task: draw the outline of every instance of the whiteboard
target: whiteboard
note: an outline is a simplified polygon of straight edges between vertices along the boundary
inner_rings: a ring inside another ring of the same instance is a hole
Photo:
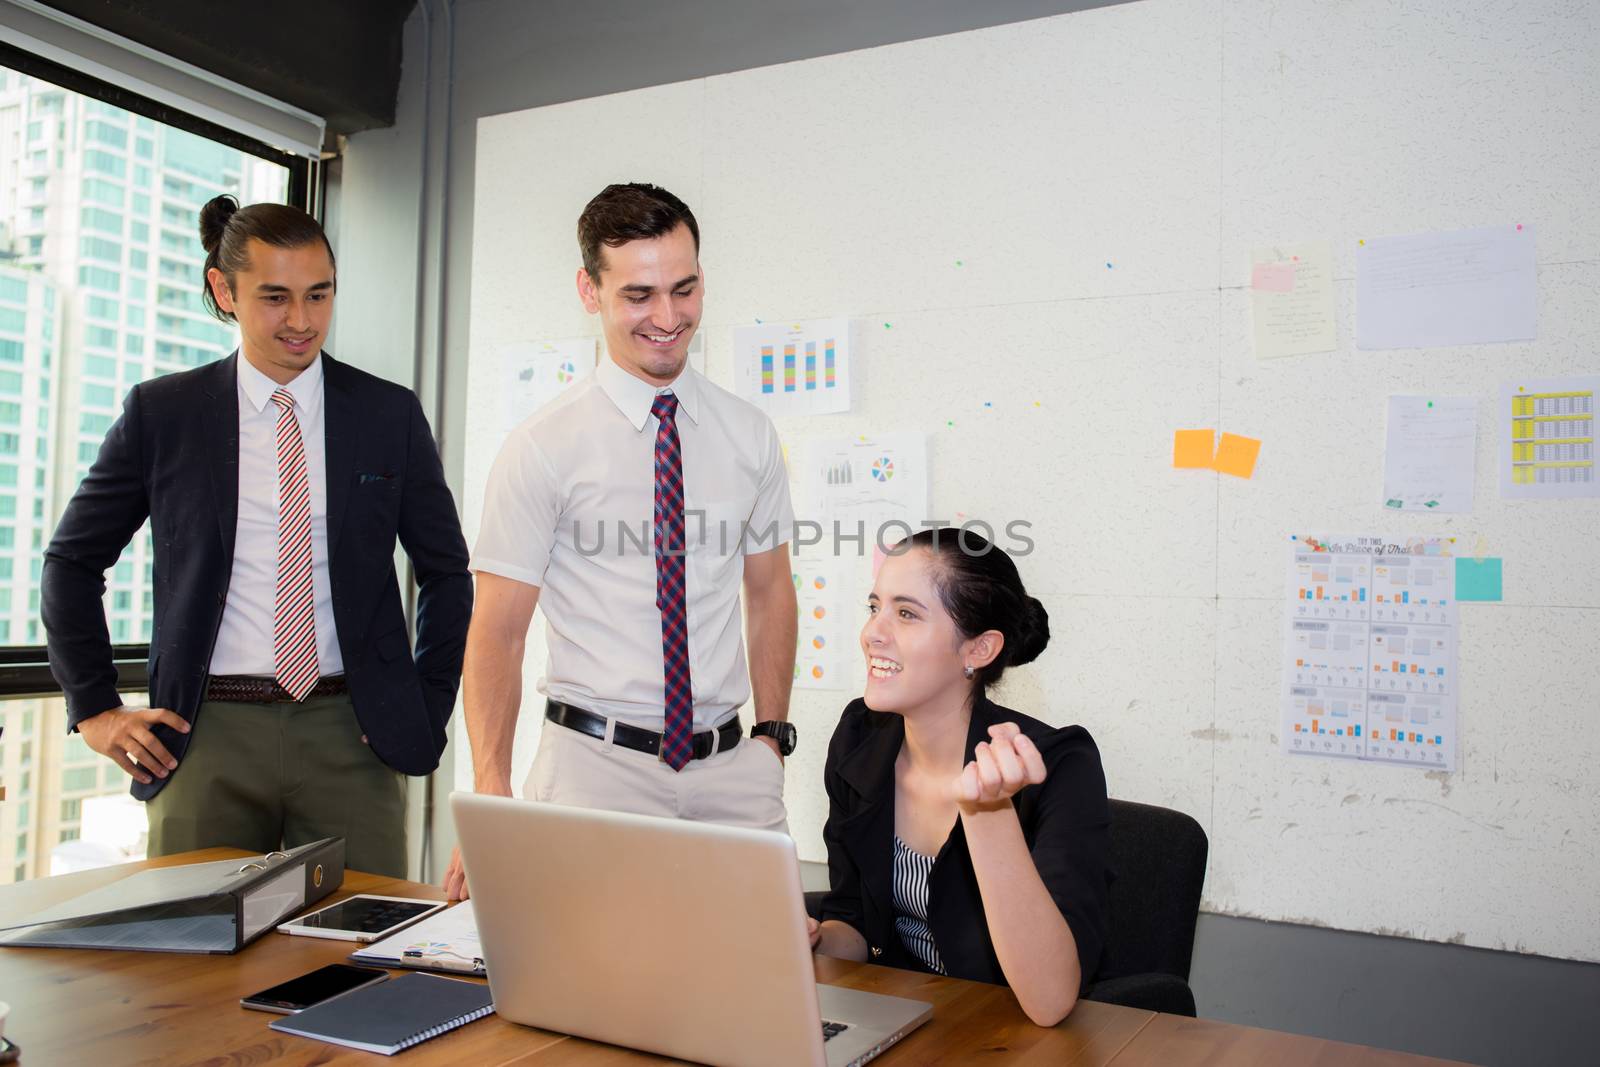
[[[1051,614],[1052,645],[994,695],[1000,702],[1055,723],[1082,723],[1099,741],[1112,795],[1181,809],[1199,819],[1212,843],[1203,907],[1212,912],[1599,961],[1600,929],[1588,904],[1600,879],[1599,734],[1600,575],[1590,554],[1600,510],[1594,502],[1500,500],[1493,401],[1502,378],[1595,373],[1600,360],[1600,222],[1592,186],[1600,161],[1600,4],[1465,1],[1449,4],[1149,0],[485,118],[478,126],[467,425],[490,426],[497,399],[490,355],[506,343],[599,334],[574,294],[576,215],[608,181],[653,180],[685,198],[702,223],[708,374],[732,387],[731,330],[758,320],[850,317],[857,342],[852,412],[777,420],[788,448],[819,435],[918,430],[928,435],[934,515],[1032,521],[1036,550],[1018,565]],[[1506,602],[1461,608],[1461,770],[1452,774],[1282,757],[1277,739],[1284,536],[1299,530],[1449,533],[1506,561]],[[1529,343],[1376,353],[1354,349],[1354,247],[1363,236],[1521,222],[1538,225],[1539,339]],[[1385,398],[1417,390],[1480,397],[1475,511],[1457,516],[1380,514]],[[1334,245],[1339,351],[1260,362],[1252,354],[1248,263],[1253,246],[1323,239]],[[788,764],[786,798],[802,858],[824,859],[822,757],[848,693],[796,692],[792,713],[803,740]],[[1170,468],[1172,430],[1211,426],[1264,440],[1251,481]],[[530,637],[515,767],[520,782],[537,743],[542,625]],[[497,439],[467,439],[465,507],[471,541]]]

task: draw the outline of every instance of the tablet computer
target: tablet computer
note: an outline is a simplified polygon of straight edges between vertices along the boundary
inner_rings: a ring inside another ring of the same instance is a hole
[[[363,894],[357,894],[332,905],[322,908],[279,925],[277,929],[284,933],[360,942],[369,942],[388,935],[445,907],[446,902]]]

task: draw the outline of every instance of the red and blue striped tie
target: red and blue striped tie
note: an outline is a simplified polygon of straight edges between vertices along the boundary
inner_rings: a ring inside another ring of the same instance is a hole
[[[676,771],[681,770],[692,757],[693,705],[687,633],[685,581],[686,543],[681,451],[675,420],[678,399],[670,393],[656,396],[651,412],[658,420],[655,449],[653,533],[657,580],[657,606],[661,614],[664,673],[664,727],[660,757]]]
[[[319,679],[312,572],[311,515],[308,475],[302,438],[294,410],[294,397],[281,387],[270,398],[278,408],[276,430],[279,483],[278,569],[274,625],[276,681],[297,701],[305,699]]]

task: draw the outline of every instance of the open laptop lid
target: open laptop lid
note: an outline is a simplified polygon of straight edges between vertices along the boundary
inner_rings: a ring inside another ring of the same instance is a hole
[[[457,792],[450,797],[497,1013],[514,1022],[711,1064],[763,1063],[779,1067],[821,1067],[825,1062],[797,856],[792,840],[782,834]]]

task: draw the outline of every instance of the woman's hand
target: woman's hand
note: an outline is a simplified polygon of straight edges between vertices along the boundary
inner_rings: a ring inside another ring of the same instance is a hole
[[[808,934],[812,951],[816,952],[821,936],[821,927],[819,922],[811,917],[807,916],[806,921]]]
[[[1042,783],[1046,777],[1046,769],[1041,755],[1034,744],[1015,723],[1002,723],[989,727],[990,741],[980,743],[975,747],[974,758],[954,781],[953,789],[956,800],[963,806],[981,807],[1006,801],[1026,786]]]

